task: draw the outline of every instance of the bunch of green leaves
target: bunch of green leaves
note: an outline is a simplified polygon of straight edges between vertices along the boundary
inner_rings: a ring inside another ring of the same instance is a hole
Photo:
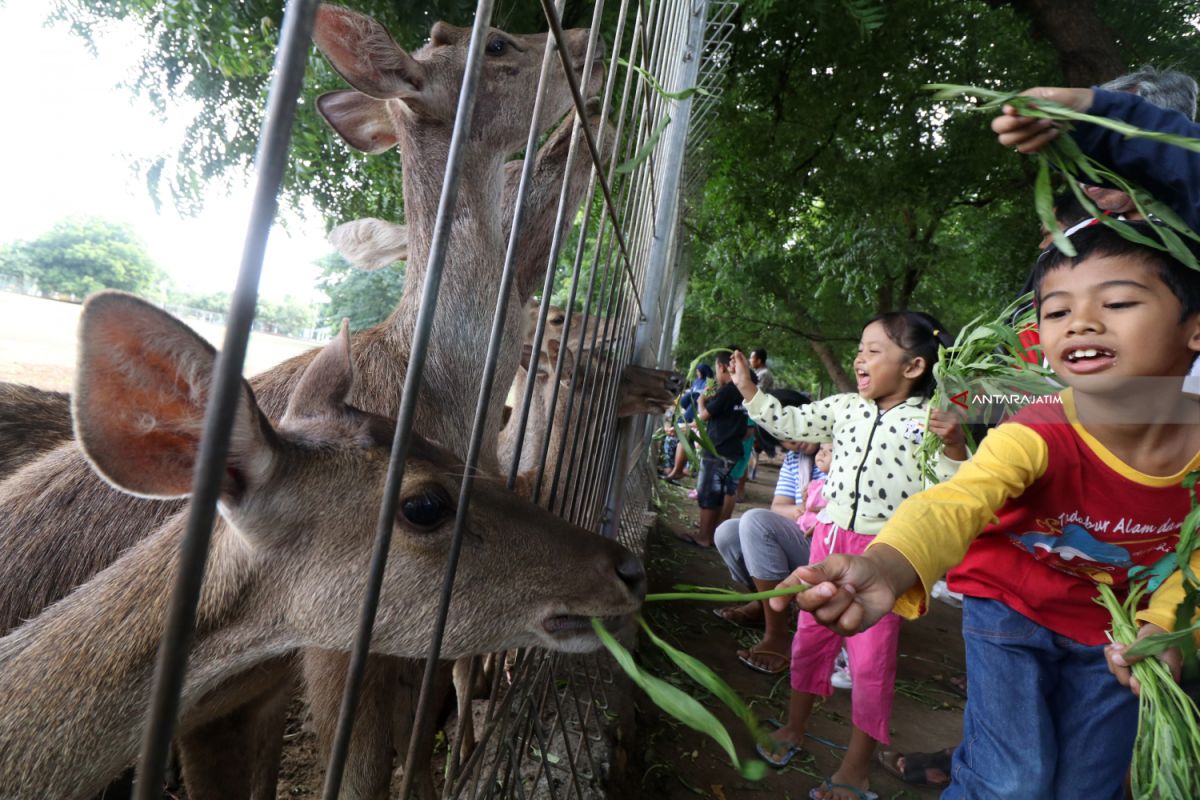
[[[1196,487],[1200,477],[1200,471],[1193,471],[1185,478],[1182,485],[1190,494],[1192,506],[1181,527],[1181,533],[1174,552],[1167,554],[1149,569],[1135,568],[1130,570],[1130,578],[1144,581],[1148,592],[1156,590],[1166,578],[1178,570],[1182,573],[1183,600],[1176,609],[1174,631],[1145,637],[1128,650],[1128,655],[1142,657],[1153,656],[1171,647],[1180,647],[1184,657],[1183,675],[1190,677],[1200,677],[1200,659],[1193,639],[1200,630],[1200,622],[1196,622],[1196,613],[1200,603],[1200,581],[1192,568],[1191,561],[1199,542],[1200,532],[1200,505],[1197,501]]]
[[[1031,295],[1025,295],[1008,306],[995,318],[988,320],[978,316],[963,327],[951,347],[940,346],[933,373],[936,387],[928,409],[947,409],[951,398],[957,398],[965,391],[968,397],[977,394],[1008,398],[1031,398],[1051,393],[1058,388],[1052,381],[1053,373],[1040,364],[1025,361],[1026,348],[1020,341],[1018,332],[1036,324],[1036,315]],[[927,414],[926,432],[916,453],[921,472],[929,483],[939,482],[934,466],[944,445],[940,437],[928,432],[929,418]],[[1014,403],[1007,400],[995,410],[1006,415],[1013,410]],[[969,451],[974,451],[975,444],[965,427]]]
[[[1041,222],[1053,236],[1055,246],[1066,255],[1075,256],[1075,249],[1059,227],[1054,216],[1050,169],[1054,168],[1060,172],[1077,200],[1092,216],[1130,241],[1170,253],[1172,257],[1194,269],[1200,269],[1200,262],[1182,239],[1200,244],[1200,235],[1190,229],[1171,208],[1084,153],[1070,136],[1059,136],[1037,152],[1038,173],[1035,185],[1035,205]],[[1073,122],[1087,122],[1115,131],[1128,138],[1145,138],[1200,152],[1200,140],[1173,134],[1144,130],[1124,122],[1087,114],[1049,100],[962,85],[932,84],[925,87],[936,92],[935,99],[946,100],[973,97],[984,101],[973,109],[997,113],[1006,105],[1012,106],[1023,116],[1048,119],[1067,125]],[[1103,214],[1083,190],[1081,184],[1106,185],[1123,191],[1133,199],[1140,214],[1147,218],[1155,218],[1163,224],[1154,226],[1150,237],[1133,229],[1126,223]]]
[[[1191,509],[1184,521],[1175,550],[1148,569],[1131,569],[1130,591],[1124,603],[1119,602],[1109,586],[1100,583],[1098,600],[1109,612],[1113,621],[1111,639],[1130,646],[1126,651],[1127,656],[1143,658],[1132,666],[1133,675],[1140,681],[1139,724],[1131,771],[1131,785],[1134,798],[1200,797],[1200,711],[1177,683],[1164,662],[1154,657],[1168,648],[1179,647],[1184,655],[1183,675],[1195,674],[1197,665],[1195,637],[1200,627],[1194,620],[1200,593],[1200,584],[1190,564],[1200,530],[1200,506],[1197,502],[1196,485],[1200,475],[1199,471],[1188,474],[1183,483],[1191,499]],[[1134,616],[1145,593],[1154,591],[1176,569],[1182,572],[1184,599],[1177,608],[1174,631],[1139,638]]]
[[[1167,665],[1156,657],[1134,663],[1131,670],[1140,683],[1138,730],[1130,773],[1133,798],[1185,798],[1200,797],[1200,713],[1190,698],[1176,682]],[[1125,602],[1121,603],[1107,584],[1099,584],[1100,601],[1112,616],[1112,639],[1118,643],[1132,644],[1138,633],[1133,617],[1146,590],[1145,584],[1139,582],[1131,587]]]
[[[597,635],[622,669],[633,681],[664,712],[691,728],[710,737],[720,745],[743,776],[751,780],[761,779],[765,773],[765,764],[759,761],[743,762],[738,757],[728,730],[716,717],[695,698],[670,683],[647,672],[639,667],[632,654],[609,633],[599,618],[592,618],[592,624]],[[697,684],[723,702],[743,723],[755,741],[769,748],[771,741],[747,703],[718,675],[698,660],[674,647],[653,632],[643,618],[639,618],[640,625],[650,642],[662,650],[671,661]],[[809,587],[800,585],[763,592],[741,593],[717,588],[686,585],[676,585],[676,592],[647,595],[646,601],[697,600],[727,603],[744,602],[800,593]]]

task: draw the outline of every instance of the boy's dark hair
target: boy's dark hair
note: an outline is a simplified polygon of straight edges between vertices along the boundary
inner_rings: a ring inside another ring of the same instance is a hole
[[[1071,235],[1070,240],[1077,252],[1075,256],[1068,256],[1052,245],[1043,252],[1035,265],[1032,280],[1036,301],[1041,305],[1041,285],[1047,273],[1064,266],[1074,267],[1089,257],[1115,257],[1130,256],[1139,258],[1151,267],[1182,304],[1180,323],[1200,311],[1200,272],[1185,265],[1167,252],[1130,241],[1104,224],[1097,223],[1080,229]],[[1143,221],[1123,223],[1142,235],[1155,238],[1154,223]],[[1199,259],[1200,247],[1186,238],[1179,237]]]
[[[751,352],[751,356],[757,358],[765,365],[767,361],[767,352],[764,348],[755,349]]]
[[[877,322],[882,324],[889,338],[907,354],[910,360],[919,357],[925,360],[925,371],[913,382],[912,395],[931,396],[935,387],[933,368],[937,360],[939,346],[951,346],[953,341],[940,321],[926,313],[908,310],[881,313],[866,324]]]
[[[714,355],[714,361],[719,364],[727,368],[731,365],[733,349],[729,349],[727,350],[719,350]]]

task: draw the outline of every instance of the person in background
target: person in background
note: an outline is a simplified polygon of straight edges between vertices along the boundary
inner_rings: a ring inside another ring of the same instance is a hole
[[[680,398],[680,407],[683,412],[685,421],[690,425],[694,421],[696,409],[696,400],[704,390],[708,382],[713,376],[712,368],[707,363],[702,363],[696,368],[693,382]],[[687,456],[685,450],[673,433],[674,428],[673,423],[667,437],[668,444],[674,439],[674,445],[669,449],[669,453],[673,460],[672,468],[660,476],[666,480],[678,480],[685,475],[687,464]]]
[[[754,371],[758,378],[758,385],[762,391],[769,392],[773,390],[775,383],[774,377],[770,369],[767,365],[767,351],[761,347],[752,351],[750,357],[750,366]]]
[[[702,547],[713,547],[715,530],[721,518],[731,517],[734,506],[737,481],[732,476],[733,469],[743,455],[743,442],[747,428],[747,417],[740,392],[732,383],[730,365],[733,354],[731,350],[721,350],[715,356],[715,382],[697,399],[697,418],[706,424],[708,436],[716,451],[715,455],[706,451],[701,456],[696,489],[700,515],[700,525],[697,533],[676,533],[679,538]]]

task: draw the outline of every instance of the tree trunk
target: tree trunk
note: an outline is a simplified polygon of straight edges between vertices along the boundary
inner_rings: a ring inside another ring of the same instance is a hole
[[[809,340],[810,346],[837,388],[841,392],[853,392],[857,391],[855,382],[841,365],[827,342]]]
[[[1120,56],[1113,33],[1097,14],[1094,0],[1011,0],[1011,5],[1032,20],[1034,36],[1045,40],[1056,50],[1066,86],[1085,87],[1112,79],[1126,71]]]

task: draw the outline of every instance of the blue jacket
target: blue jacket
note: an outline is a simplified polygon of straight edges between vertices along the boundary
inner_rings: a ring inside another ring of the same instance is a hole
[[[1148,191],[1153,197],[1169,206],[1195,231],[1200,231],[1200,154],[1173,145],[1142,138],[1126,138],[1117,132],[1089,123],[1076,123],[1073,138],[1084,152],[1124,178]],[[1132,93],[1108,91],[1093,87],[1096,99],[1087,113],[1129,123],[1141,129],[1200,138],[1200,126],[1182,113],[1161,108]]]

